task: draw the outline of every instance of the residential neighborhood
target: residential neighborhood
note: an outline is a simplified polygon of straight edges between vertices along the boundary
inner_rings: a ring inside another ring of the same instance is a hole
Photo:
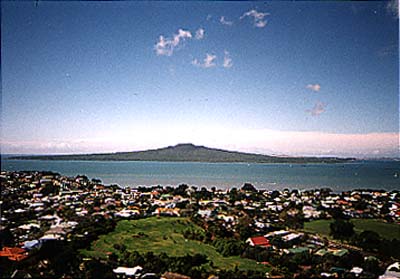
[[[236,278],[290,278],[400,278],[398,266],[400,259],[400,191],[355,190],[339,193],[326,189],[304,190],[258,190],[248,182],[239,188],[219,189],[215,187],[207,189],[182,184],[174,188],[160,186],[131,188],[114,185],[104,185],[99,178],[90,179],[84,175],[70,177],[50,172],[3,172],[0,177],[1,183],[0,265],[3,277],[22,278],[40,277],[93,278],[100,269],[111,278],[205,278],[231,278],[230,271],[206,268],[204,264],[211,261],[205,256],[196,270],[190,269],[185,273],[169,264],[162,270],[143,260],[141,265],[135,265],[127,259],[134,253],[132,246],[123,247],[124,243],[115,244],[111,250],[104,253],[94,250],[98,238],[113,232],[120,221],[151,220],[176,220],[190,223],[195,229],[187,229],[182,234],[185,240],[206,245],[224,257],[237,257],[251,261],[265,271],[251,274],[243,269],[236,270]],[[389,240],[373,231],[358,229],[357,220],[365,220],[393,227],[395,238]],[[327,221],[328,234],[313,230],[311,224],[322,224]],[[72,255],[75,259],[70,262],[57,262]],[[147,232],[135,236],[138,243]],[[86,257],[100,254],[99,258]],[[118,256],[128,252],[127,257]],[[85,249],[90,252],[81,254]]]

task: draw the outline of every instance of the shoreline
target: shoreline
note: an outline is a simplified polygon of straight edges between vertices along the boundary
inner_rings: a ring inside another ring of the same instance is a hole
[[[284,163],[262,164],[230,163],[170,162],[137,161],[133,162],[123,161],[45,161],[9,160],[2,160],[1,171],[22,171],[33,170],[37,171],[46,170],[60,173],[64,175],[71,176],[82,174],[95,178],[100,178],[107,184],[116,184],[127,187],[166,185],[175,186],[183,183],[200,187],[225,189],[239,186],[246,182],[251,182],[259,189],[278,189],[283,190],[284,188],[305,190],[309,189],[329,187],[336,192],[362,188],[372,189],[395,190],[399,189],[400,181],[400,162],[391,161],[387,162],[363,161],[340,164],[294,164]]]
[[[120,185],[115,182],[106,182],[100,177],[90,177],[85,174],[81,173],[75,175],[75,177],[81,176],[86,177],[90,180],[99,180],[104,187],[117,187],[120,189],[130,189],[134,190],[148,188],[146,189],[166,188],[170,187],[175,189],[182,185],[195,188],[199,190],[203,188],[210,192],[214,187],[217,191],[224,192],[228,192],[233,189],[239,189],[245,184],[251,184],[260,192],[274,192],[272,191],[287,192],[297,191],[300,193],[311,192],[323,190],[328,190],[333,193],[338,194],[346,192],[400,192],[400,188],[398,189],[371,188],[367,187],[363,188],[357,187],[351,188],[347,186],[343,186],[344,190],[336,189],[334,187],[327,185],[282,185],[273,182],[269,183],[272,186],[279,186],[277,187],[270,187],[268,188],[260,186],[259,183],[250,181],[244,181],[240,184],[228,186],[221,185],[205,185],[207,184],[199,185],[185,182],[171,183],[154,183],[150,184]],[[54,171],[36,170],[27,170],[15,171],[1,170],[0,178],[10,173],[20,173],[42,175],[42,174],[57,175],[61,177],[72,179],[74,176],[66,175]]]

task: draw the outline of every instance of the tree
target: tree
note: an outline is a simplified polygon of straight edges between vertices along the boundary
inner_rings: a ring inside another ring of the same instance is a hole
[[[354,250],[349,250],[349,252],[345,255],[335,260],[335,265],[341,267],[348,269],[350,269],[355,266],[360,266],[362,265],[364,261],[362,253],[358,251]]]
[[[241,190],[247,192],[257,192],[257,190],[253,185],[249,183],[245,183],[242,187]]]
[[[191,262],[192,266],[199,266],[208,262],[207,256],[202,254],[197,253],[192,256],[191,257]]]
[[[216,238],[227,238],[232,237],[233,234],[232,231],[228,231],[226,227],[222,224],[217,222],[208,222],[207,224],[206,239],[211,240],[215,239]]]
[[[85,278],[91,279],[91,278],[95,279],[96,278],[116,278],[116,277],[113,272],[111,266],[108,265],[96,260],[91,260],[93,261],[88,262],[86,266],[86,271]]]
[[[101,184],[102,183],[101,179],[93,178],[91,180],[92,183],[97,184]]]
[[[379,253],[384,256],[388,258],[391,257],[400,258],[400,240],[394,239],[390,240],[384,239],[381,240],[379,247]]]
[[[284,220],[285,225],[293,229],[302,229],[304,226],[304,221],[305,219],[302,210],[298,210],[297,209],[296,214],[292,215],[287,214],[287,209],[280,214],[280,218]]]
[[[236,188],[232,188],[229,192],[229,201],[231,204],[232,206],[236,201],[240,200],[237,189]]]
[[[271,200],[272,199],[278,198],[280,195],[279,191],[275,190],[271,193],[270,198],[271,196]]]
[[[357,238],[357,244],[364,249],[369,251],[373,251],[378,249],[380,245],[381,239],[379,235],[375,232],[367,230],[365,231],[363,231]]]
[[[143,266],[145,264],[145,260],[141,254],[136,251],[133,251],[130,255],[128,259],[128,264],[132,266],[138,266],[136,265]]]
[[[43,194],[43,196],[48,196],[50,194],[57,194],[58,189],[59,188],[51,184],[46,184],[44,185],[43,185],[40,191],[41,194]]]
[[[382,269],[379,264],[379,260],[376,258],[372,256],[370,256],[366,258],[364,262],[363,267],[365,271],[370,272],[376,275],[378,275],[382,273]]]
[[[0,248],[2,248],[4,246],[13,246],[14,244],[14,238],[9,228],[7,228],[5,229],[0,231]]]
[[[189,187],[189,186],[185,184],[183,184],[179,185],[175,190],[174,188],[173,194],[175,195],[179,195],[183,197],[187,197],[188,196],[186,191]]]
[[[229,256],[240,255],[242,252],[244,248],[244,243],[241,241],[236,240],[232,239],[218,239],[213,242],[213,244],[216,248],[217,251],[222,255],[226,257]]]
[[[348,239],[354,235],[354,224],[351,222],[346,220],[340,219],[335,219],[335,221],[330,224],[330,234],[336,239]]]
[[[342,209],[338,208],[339,207],[336,207],[329,209],[328,212],[334,219],[345,219],[345,217],[343,213]]]
[[[238,220],[237,231],[239,234],[241,239],[244,240],[245,240],[253,234],[253,231],[250,226],[252,223],[252,219],[248,216],[247,215],[242,217]]]
[[[385,203],[380,210],[380,214],[385,215],[391,212],[390,211],[389,203]]]

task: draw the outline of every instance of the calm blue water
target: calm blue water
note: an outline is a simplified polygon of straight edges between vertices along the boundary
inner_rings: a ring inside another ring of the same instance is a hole
[[[24,160],[9,160],[3,156],[1,170],[17,171],[22,170],[43,170],[59,172],[64,175],[73,176],[80,174],[84,174],[91,178],[99,178],[106,184],[116,183],[122,186],[155,185],[176,185],[183,183],[191,185],[224,188],[235,186],[240,187],[248,181],[260,189],[277,189],[290,188],[307,189],[321,187],[329,187],[335,191],[340,191],[358,188],[367,188],[391,190],[400,190],[400,162],[390,161],[364,161],[342,164],[309,164],[305,165],[289,164],[256,164],[234,163],[208,163],[186,162],[150,162],[98,161],[46,161]]]

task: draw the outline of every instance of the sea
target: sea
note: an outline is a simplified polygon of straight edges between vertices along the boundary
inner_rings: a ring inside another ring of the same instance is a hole
[[[166,186],[176,186],[183,183],[191,186],[223,189],[235,187],[240,188],[245,183],[252,183],[256,188],[269,190],[296,189],[302,190],[328,187],[336,192],[358,189],[400,190],[400,161],[364,160],[335,164],[296,164],[282,163],[278,164],[242,163],[213,163],[191,162],[158,162],[128,161],[59,161],[25,160],[10,160],[7,155],[2,155],[1,164],[1,171],[25,171],[29,170],[42,171],[52,171],[68,176],[85,175],[91,178],[101,179],[104,184],[116,184],[122,187],[153,186],[159,185]]]

